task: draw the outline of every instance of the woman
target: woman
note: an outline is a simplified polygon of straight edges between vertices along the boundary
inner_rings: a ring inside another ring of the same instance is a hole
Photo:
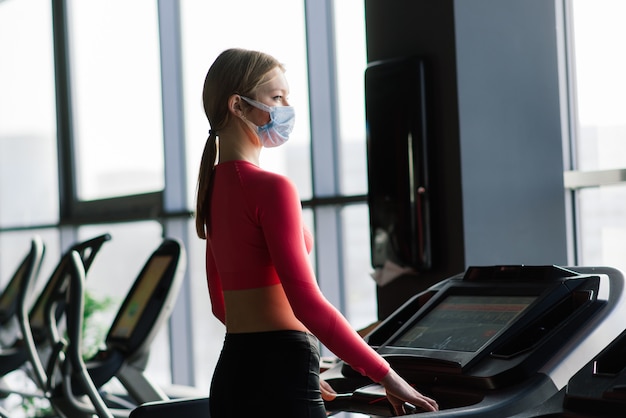
[[[436,402],[416,391],[390,368],[388,363],[363,341],[344,318],[321,294],[308,258],[313,239],[302,223],[300,199],[292,182],[288,178],[258,168],[261,148],[281,145],[287,140],[294,123],[294,111],[288,102],[289,90],[282,65],[272,57],[260,52],[232,48],[221,53],[209,70],[205,80],[203,95],[204,108],[211,128],[200,166],[196,214],[196,227],[199,237],[207,240],[206,256],[208,284],[213,313],[226,327],[225,343],[211,383],[210,404],[212,418],[221,418],[240,415],[305,418],[326,416],[321,394],[330,400],[334,393],[328,384],[319,381],[319,345],[316,337],[335,354],[358,371],[383,385],[397,414],[402,414],[405,401],[427,411],[437,410]]]

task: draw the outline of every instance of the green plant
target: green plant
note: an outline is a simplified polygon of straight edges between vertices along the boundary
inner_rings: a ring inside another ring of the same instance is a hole
[[[104,341],[109,324],[106,318],[115,304],[114,299],[108,296],[100,298],[96,297],[91,292],[86,291],[84,297],[84,310],[82,332],[83,337],[82,342],[82,350],[83,358],[86,359],[93,357],[103,346]]]
[[[31,418],[35,418],[50,417],[55,416],[54,412],[50,404],[47,399],[32,397],[24,397],[21,406],[23,410],[25,417]]]

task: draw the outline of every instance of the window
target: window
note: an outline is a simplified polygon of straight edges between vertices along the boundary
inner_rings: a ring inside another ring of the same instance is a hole
[[[578,170],[596,170],[620,168],[626,167],[626,77],[626,55],[620,52],[623,41],[626,37],[626,27],[622,24],[626,18],[626,3],[620,0],[573,0],[574,51],[576,82],[576,100],[578,111],[578,129],[577,154]]]
[[[620,0],[571,0],[572,15],[576,108],[574,168],[578,179],[585,181],[569,185],[575,190],[578,213],[578,264],[591,265],[606,265],[626,270],[626,260],[623,255],[623,244],[626,240],[626,214],[624,206],[626,199],[626,136],[626,57],[621,51],[626,32],[623,22],[626,18],[626,3]]]
[[[2,248],[17,241],[26,245],[30,233],[6,231],[2,228],[17,226],[31,228],[43,223],[53,227],[46,230],[47,257],[41,275],[47,275],[64,250],[58,244],[74,237],[79,241],[109,231],[113,240],[105,245],[90,271],[87,290],[120,303],[146,259],[165,234],[181,232],[188,258],[189,296],[184,296],[185,319],[192,318],[193,348],[195,385],[206,390],[222,344],[223,325],[211,315],[204,268],[204,242],[195,237],[194,224],[185,210],[194,208],[197,170],[209,127],[201,103],[202,85],[209,66],[222,50],[236,46],[268,52],[285,63],[291,90],[290,99],[297,112],[297,124],[287,146],[262,152],[261,167],[287,175],[294,180],[305,204],[304,221],[313,232],[318,227],[316,251],[310,256],[315,267],[347,303],[338,305],[358,329],[376,320],[375,285],[369,274],[371,270],[368,227],[363,78],[365,66],[364,5],[357,0],[318,3],[288,0],[175,2],[105,0],[53,2],[41,0],[0,1],[0,51],[16,66],[0,66],[0,181]],[[161,73],[161,53],[170,60],[178,55],[160,47],[160,38],[178,30],[174,17],[159,28],[168,7],[180,8],[182,45],[183,99],[187,181],[186,208],[179,201],[160,223],[153,219],[168,191],[179,186],[164,174],[185,161],[163,151],[164,138],[163,123],[174,119],[161,99],[177,76]],[[156,340],[147,372],[160,383],[169,383],[175,376],[157,365],[165,364],[179,341],[169,344],[166,328]],[[316,82],[323,94],[312,101],[309,95],[309,70],[325,73]],[[306,27],[329,28],[328,41],[313,43]],[[72,163],[57,164],[57,119],[60,123],[59,148],[74,154]],[[22,255],[18,247],[15,251],[2,251],[2,272],[14,267],[3,260]],[[53,44],[67,36],[67,49],[53,58]],[[328,129],[317,129],[317,145],[311,139],[312,126],[336,125]],[[325,186],[314,195],[313,179]],[[289,17],[276,24],[276,10]],[[312,149],[323,149],[314,165]],[[51,23],[61,15],[67,26]],[[20,49],[11,39],[20,36]],[[55,61],[59,83],[55,87]],[[66,222],[77,226],[54,227]],[[25,196],[23,189],[32,189],[32,194]],[[60,168],[62,187],[57,185]]]
[[[364,3],[359,0],[343,0],[333,2],[334,6],[336,62],[340,137],[339,136],[340,190],[342,195],[367,195],[367,174],[364,75],[367,63],[366,54]],[[356,329],[364,328],[377,320],[376,303],[376,285],[371,275],[372,269],[369,230],[369,212],[367,203],[364,199],[362,203],[344,207],[341,213],[343,233],[343,281],[346,310],[345,314]]]
[[[346,310],[345,315],[355,329],[362,329],[377,321],[376,284],[371,276],[372,270],[370,254],[369,217],[368,206],[364,204],[346,206],[342,211],[342,221],[344,243],[343,247],[344,267],[344,283],[346,298]]]
[[[163,145],[160,76],[158,21],[155,1],[102,0],[85,2],[69,1],[68,13],[69,17],[70,74],[72,85],[72,113],[76,168],[77,196],[79,200],[91,200],[163,190]]]
[[[0,227],[16,227],[57,223],[59,215],[57,172],[56,135],[53,52],[50,2],[42,0],[0,2],[0,50],[3,54],[0,70],[0,175]]]
[[[364,75],[367,63],[366,54],[364,5],[362,0],[343,0],[334,2],[338,100],[339,109],[341,182],[341,188],[342,194],[367,194],[367,172]]]

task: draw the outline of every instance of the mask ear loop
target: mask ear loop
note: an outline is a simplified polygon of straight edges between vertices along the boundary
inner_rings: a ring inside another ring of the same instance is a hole
[[[258,130],[267,125],[271,123],[274,119],[273,113],[275,112],[276,107],[272,107],[242,95],[239,95],[244,102],[255,108],[265,112],[268,114],[268,120],[265,124],[261,125],[256,125],[254,122],[250,121],[253,125],[257,127],[257,136],[258,134]],[[249,120],[244,117],[244,120]]]
[[[274,108],[257,101],[256,101],[245,96],[240,95],[241,98],[249,104],[256,108],[267,112],[271,114],[272,110],[274,110]]]
[[[261,139],[259,136],[258,131],[259,127],[246,117],[245,113],[243,109],[240,105],[237,105],[237,112],[236,116],[240,118],[244,123],[244,129],[249,140],[256,145],[262,145]],[[238,93],[234,93],[242,99],[242,101],[251,106],[255,107],[254,105],[249,103],[246,99],[246,97]]]

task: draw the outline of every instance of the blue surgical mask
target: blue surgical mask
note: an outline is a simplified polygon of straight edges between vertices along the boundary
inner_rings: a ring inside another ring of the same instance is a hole
[[[269,106],[241,95],[241,98],[251,105],[261,110],[268,112],[270,116],[270,122],[262,126],[257,126],[257,133],[264,147],[275,147],[281,145],[287,141],[293,129],[295,121],[295,109],[291,106]]]

